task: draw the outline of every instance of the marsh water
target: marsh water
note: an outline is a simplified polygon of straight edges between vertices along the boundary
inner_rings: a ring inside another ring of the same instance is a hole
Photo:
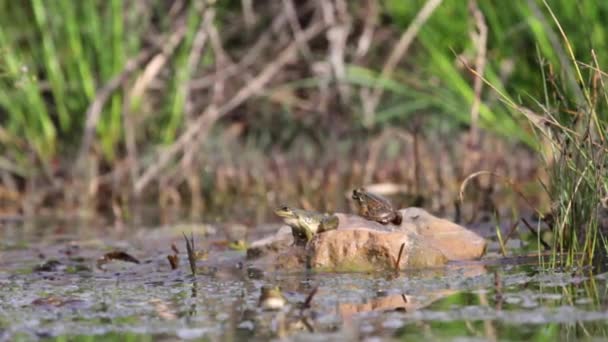
[[[181,339],[204,340],[264,340],[285,338],[299,340],[375,340],[379,339],[432,340],[600,340],[608,338],[608,274],[600,267],[582,269],[546,266],[546,260],[533,256],[501,258],[492,243],[487,256],[480,261],[451,264],[443,268],[404,272],[350,273],[327,274],[296,270],[286,273],[268,269],[254,272],[242,264],[244,252],[230,247],[230,241],[241,227],[210,225],[176,225],[159,227],[88,229],[80,224],[35,222],[17,222],[3,223],[0,244],[0,340],[172,340]],[[280,311],[265,311],[258,305],[262,286],[279,286],[288,303]],[[192,231],[197,249],[206,251],[207,255],[199,261],[196,276],[190,274],[183,235]],[[111,251],[125,251],[140,263],[119,260],[97,263],[102,256]],[[255,234],[246,236],[248,241],[273,232],[278,226],[271,224],[258,227]],[[167,256],[174,253],[172,243],[180,260],[178,269],[171,269]]]

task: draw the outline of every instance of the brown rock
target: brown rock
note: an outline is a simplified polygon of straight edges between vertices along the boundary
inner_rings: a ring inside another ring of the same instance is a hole
[[[310,268],[334,271],[366,271],[384,269],[394,269],[402,243],[404,248],[400,262],[399,268],[418,268],[439,266],[444,265],[447,259],[439,250],[427,244],[415,234],[402,232],[386,232],[365,228],[339,229],[315,235],[307,247],[310,258]]]
[[[371,229],[379,231],[392,232],[401,230],[400,227],[392,224],[383,225],[375,221],[368,220],[360,216],[356,215],[340,213],[333,214],[338,217],[339,221],[338,229],[356,229],[360,228]]]
[[[303,246],[290,246],[290,247],[281,251],[269,252],[262,256],[257,258],[250,263],[249,266],[263,271],[268,270],[275,270],[299,272],[307,270],[307,262],[308,254],[306,250]]]
[[[448,260],[468,260],[480,258],[485,251],[486,242],[483,238],[463,227],[444,219],[438,218],[419,208],[400,209],[404,221],[399,225],[384,225],[353,215],[339,213],[335,214],[339,219],[338,229],[317,234],[305,248],[293,246],[293,237],[289,226],[284,226],[274,235],[253,243],[247,252],[247,258],[259,267],[271,267],[283,270],[302,270],[308,267],[315,269],[334,271],[365,271],[394,268],[402,243],[404,248],[399,265],[399,269],[435,267],[444,265]]]
[[[450,221],[433,216],[424,210],[419,208],[413,207],[399,210],[403,216],[403,221],[400,227],[401,231],[414,232],[420,235],[422,239],[441,251],[449,260],[467,260],[478,259],[485,253],[486,247],[486,242],[484,238],[464,227]]]
[[[275,234],[253,242],[246,251],[247,259],[251,260],[270,255],[276,255],[276,254],[286,250],[293,244],[293,237],[290,226],[282,226],[276,234]]]

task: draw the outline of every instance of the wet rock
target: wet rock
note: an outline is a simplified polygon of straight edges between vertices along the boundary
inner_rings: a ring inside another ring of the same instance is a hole
[[[400,210],[403,216],[403,221],[399,228],[400,230],[419,234],[423,240],[427,242],[432,246],[438,249],[450,260],[467,260],[478,259],[485,253],[486,247],[486,240],[474,232],[469,230],[464,227],[445,219],[438,218],[419,208],[412,207]]]
[[[254,260],[251,266],[262,271],[275,269],[285,271],[292,271],[297,272],[306,270],[308,267],[308,251],[302,246],[290,246],[290,247],[281,251],[266,251],[264,255]]]
[[[355,228],[353,229],[341,229],[318,234],[311,241],[307,247],[310,258],[309,264],[311,268],[316,269],[335,271],[363,271],[387,269],[395,269],[399,255],[402,244],[404,246],[401,258],[398,265],[399,269],[434,267],[444,265],[448,259],[440,251],[427,243],[415,234],[402,231],[388,232],[365,228]]]
[[[269,255],[276,254],[289,248],[293,243],[293,237],[290,226],[282,226],[276,234],[267,237],[252,243],[247,250],[247,259],[250,260],[257,259]]]
[[[481,257],[485,251],[486,243],[483,238],[461,226],[447,220],[438,218],[419,208],[400,209],[404,219],[400,225],[385,225],[353,215],[339,213],[335,214],[340,221],[337,229],[316,234],[306,247],[293,246],[293,238],[290,227],[283,226],[277,234],[253,243],[247,252],[247,258],[260,267],[266,268],[271,267],[283,270],[301,270],[307,268],[331,271],[364,271],[386,269],[401,269],[422,268],[442,266],[449,260],[469,260]],[[398,254],[403,244],[403,250],[400,260]],[[399,258],[399,266],[395,265]]]

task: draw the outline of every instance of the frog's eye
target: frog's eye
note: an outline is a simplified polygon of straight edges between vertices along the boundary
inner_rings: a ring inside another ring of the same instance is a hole
[[[281,206],[281,211],[287,211],[285,212],[290,211],[289,207],[285,206],[284,206],[282,208]]]

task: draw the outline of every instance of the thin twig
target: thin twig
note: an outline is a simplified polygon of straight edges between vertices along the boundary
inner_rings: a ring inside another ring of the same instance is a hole
[[[242,10],[243,14],[243,21],[247,29],[252,29],[255,24],[257,20],[253,7],[253,0],[242,0],[241,3]]]
[[[528,229],[534,236],[543,246],[545,249],[546,250],[550,250],[552,249],[550,245],[543,240],[542,237],[540,237],[538,233],[529,223],[525,218],[521,218],[521,220]]]
[[[186,65],[189,76],[195,73],[196,66],[199,64],[201,57],[204,51],[208,36],[205,28],[212,23],[215,17],[215,12],[212,8],[204,12],[204,18],[200,24],[198,29],[194,37]],[[184,95],[186,106],[186,115],[189,119],[192,113],[193,105],[192,106],[190,79],[189,79],[180,87],[184,87]]]
[[[465,179],[461,184],[459,191],[459,199],[462,203],[464,199],[464,192],[469,181],[479,176],[484,175],[492,175],[497,177],[510,186],[512,190],[520,196],[526,203],[529,207],[535,211],[542,217],[542,214],[523,193],[519,188],[515,182],[509,178],[492,171],[483,170],[471,174],[465,178]]]
[[[399,267],[400,263],[403,253],[405,247],[405,243],[402,243],[400,247],[397,259],[395,263],[395,269],[398,270],[399,270]]]
[[[235,75],[239,74],[244,70],[260,59],[261,54],[266,51],[270,45],[274,42],[273,37],[276,33],[284,29],[284,27],[287,23],[287,19],[286,14],[282,12],[275,18],[270,26],[251,47],[247,49],[247,54],[241,59],[239,63],[230,65],[213,74],[201,77],[190,82],[190,86],[192,90],[199,90],[207,88],[213,85],[217,81],[218,77],[226,80]]]
[[[269,64],[252,80],[242,88],[226,103],[217,109],[213,104],[206,108],[205,110],[191,126],[179,137],[175,143],[159,154],[155,162],[147,168],[135,184],[135,190],[136,194],[140,194],[147,185],[166,167],[168,163],[200,134],[205,134],[218,119],[236,108],[252,96],[261,91],[264,87],[285,65],[296,57],[297,47],[297,42],[292,42],[289,46],[282,51],[273,62]],[[303,32],[303,39],[309,40],[323,31],[324,25],[316,23]]]
[[[150,59],[143,71],[137,78],[129,94],[131,99],[131,103],[134,103],[142,96],[149,85],[157,76],[166,64],[168,60],[184,37],[186,32],[186,26],[182,25],[177,27],[171,36],[164,43],[160,52]]]
[[[128,60],[120,73],[114,77],[99,90],[97,92],[95,99],[88,108],[85,115],[86,119],[81,145],[77,161],[77,166],[83,163],[92,143],[94,134],[100,119],[104,105],[115,91],[128,79],[133,72],[141,67],[145,61],[149,61],[144,73],[140,76],[129,94],[132,100],[140,97],[149,81],[154,78],[166,61],[168,57],[179,43],[184,36],[186,27],[182,23],[183,20],[177,20],[175,32],[168,37],[162,47],[161,53],[153,57],[154,50],[150,49],[143,50],[135,57]]]
[[[312,61],[312,53],[310,48],[306,42],[302,40],[302,28],[300,24],[293,0],[282,0],[283,5],[289,24],[299,48],[300,52],[301,52],[307,61]]]
[[[318,290],[318,286],[315,286],[312,290],[308,295],[305,300],[301,308],[302,308],[302,310],[310,308],[312,300],[316,294]]]
[[[371,47],[371,43],[373,39],[374,33],[378,18],[379,8],[377,0],[368,0],[367,2],[365,19],[364,26],[363,30],[357,42],[357,46],[355,54],[355,59],[358,60],[364,57],[367,53]]]
[[[485,68],[486,62],[487,39],[488,31],[483,14],[478,7],[475,0],[469,0],[469,9],[475,20],[475,25],[477,30],[471,33],[477,52],[475,63],[475,67],[477,74],[483,76]],[[471,142],[471,146],[478,146],[478,125],[479,113],[481,102],[481,95],[483,84],[483,79],[480,77],[475,77],[474,84],[474,94],[475,94],[471,108],[471,128],[470,126]]]
[[[440,4],[442,3],[442,0],[428,0],[402,35],[383,67],[382,71],[379,78],[374,87],[374,91],[368,101],[364,103],[364,107],[365,123],[368,125],[372,124],[376,108],[383,93],[383,89],[380,85],[380,81],[390,77],[399,62],[407,52],[411,44],[421,28]]]
[[[397,139],[402,140],[405,146],[411,146],[413,142],[412,137],[406,132],[393,128],[388,128],[383,131],[381,135],[377,138],[370,144],[368,157],[364,168],[363,181],[364,185],[370,183],[377,166],[378,160],[380,153],[380,149],[391,139]]]
[[[128,60],[123,69],[119,74],[115,76],[99,90],[97,92],[95,99],[88,108],[85,115],[86,119],[84,131],[79,154],[78,161],[83,161],[89,150],[98,123],[101,117],[103,107],[114,91],[124,83],[128,77],[146,61],[151,56],[152,52],[151,50],[143,50],[135,57]]]
[[[351,20],[348,14],[346,3],[342,0],[335,0],[335,11],[336,13],[335,20],[327,31],[327,37],[329,44],[329,53],[328,58],[331,65],[336,82],[341,102],[344,104],[349,102],[350,92],[349,84],[344,81],[346,77],[346,66],[345,59],[347,40],[350,33],[350,22]]]

